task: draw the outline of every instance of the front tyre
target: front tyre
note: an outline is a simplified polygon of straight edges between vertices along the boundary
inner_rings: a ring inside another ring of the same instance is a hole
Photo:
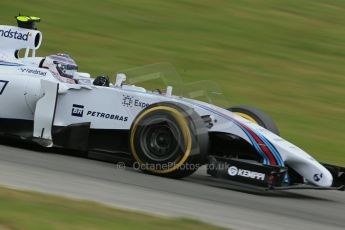
[[[198,169],[198,167],[205,163],[209,140],[208,131],[204,122],[198,114],[191,108],[182,104],[174,102],[163,102],[151,105],[146,108],[137,116],[132,125],[130,135],[130,146],[133,156],[139,165],[141,170],[157,175],[174,178],[182,178],[190,175]]]

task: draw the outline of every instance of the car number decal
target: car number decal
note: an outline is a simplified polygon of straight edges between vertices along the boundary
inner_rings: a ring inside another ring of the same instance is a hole
[[[4,91],[9,81],[0,80],[0,94],[1,96]]]

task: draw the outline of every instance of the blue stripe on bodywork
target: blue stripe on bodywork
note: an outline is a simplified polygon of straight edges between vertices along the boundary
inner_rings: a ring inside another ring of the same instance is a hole
[[[18,63],[14,63],[8,62],[0,61],[0,65],[7,66],[23,66],[23,65]]]

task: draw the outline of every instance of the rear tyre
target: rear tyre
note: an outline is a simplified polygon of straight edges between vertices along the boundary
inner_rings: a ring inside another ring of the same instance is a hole
[[[279,136],[280,134],[279,130],[273,119],[264,112],[254,107],[246,106],[235,106],[228,109],[228,110],[249,120],[263,127]]]
[[[133,156],[142,170],[149,173],[174,178],[182,178],[190,175],[198,169],[198,167],[205,163],[208,149],[208,141],[209,143],[208,130],[204,122],[198,114],[191,108],[183,104],[172,102],[164,102],[151,105],[144,109],[137,117],[132,125],[130,135],[130,146]]]

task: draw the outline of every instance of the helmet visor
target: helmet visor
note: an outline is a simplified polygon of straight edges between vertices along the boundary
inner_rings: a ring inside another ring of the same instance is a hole
[[[74,65],[58,63],[56,63],[57,65],[57,69],[59,73],[62,77],[71,78],[71,80],[74,76],[74,75],[78,70],[78,66]]]

